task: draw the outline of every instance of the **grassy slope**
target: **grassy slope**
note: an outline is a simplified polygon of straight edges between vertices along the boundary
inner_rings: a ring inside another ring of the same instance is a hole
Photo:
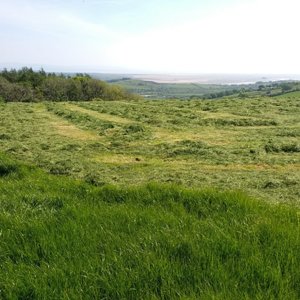
[[[134,79],[128,79],[126,80],[113,81],[114,83],[124,88],[132,93],[136,93],[154,99],[178,98],[183,99],[196,96],[197,97],[213,95],[222,92],[228,91],[232,92],[233,90],[238,91],[249,90],[245,93],[249,96],[264,96],[269,95],[274,96],[283,93],[289,94],[295,92],[283,91],[282,87],[278,86],[274,86],[270,87],[268,83],[265,83],[265,87],[259,90],[260,83],[239,85],[209,84],[187,83],[159,83],[151,81],[138,80]],[[298,81],[293,83],[289,83],[291,89],[296,91],[300,89],[300,85]],[[217,98],[214,95],[213,98]]]
[[[300,98],[300,91],[295,91],[293,92],[288,92],[282,95],[278,96],[277,96],[274,98],[281,99],[295,99],[299,100]],[[300,89],[300,86],[299,87]]]
[[[225,91],[231,91],[234,89],[241,89],[242,87],[237,85],[233,86],[227,85],[203,84],[191,83],[158,83],[150,81],[136,80],[133,79],[129,80],[121,80],[113,83],[124,88],[130,92],[148,96],[148,97],[156,99],[159,98],[173,98],[171,97],[180,98],[188,98],[195,95],[200,96],[207,94],[220,92]]]
[[[200,299],[300,299],[300,244],[299,209],[258,202],[239,193],[222,193],[211,190],[202,191],[171,186],[152,185],[128,188],[119,188],[108,186],[100,188],[65,177],[49,175],[38,169],[17,163],[1,155],[0,160],[0,299],[7,299],[174,299],[179,298]]]
[[[96,102],[23,104],[15,103],[0,106],[0,150],[12,154],[18,158],[38,165],[55,174],[68,174],[99,185],[109,183],[123,185],[131,185],[153,181],[180,184],[197,187],[214,186],[220,189],[242,189],[257,197],[274,201],[299,202],[300,194],[300,150],[299,146],[300,126],[300,115],[299,96],[289,98],[282,96],[280,98],[228,99],[213,101],[178,101]]]

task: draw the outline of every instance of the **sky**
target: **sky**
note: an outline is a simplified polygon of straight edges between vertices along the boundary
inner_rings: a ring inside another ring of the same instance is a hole
[[[0,68],[28,66],[39,68],[43,67],[46,71],[122,73],[166,73],[191,74],[195,73],[270,74],[300,74],[300,40],[299,36],[300,22],[299,14],[300,8],[300,0],[146,0],[0,0]]]

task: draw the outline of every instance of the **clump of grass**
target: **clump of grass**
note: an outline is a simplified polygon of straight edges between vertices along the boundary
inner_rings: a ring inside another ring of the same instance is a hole
[[[248,126],[277,126],[278,124],[278,122],[274,120],[253,119],[248,119],[244,118],[238,119],[215,119],[211,118],[213,119],[207,119],[206,118],[205,123],[210,124],[212,124],[216,126],[241,126],[239,127]]]
[[[276,135],[278,136],[287,137],[300,137],[300,133],[298,129],[284,129],[280,130]]]
[[[158,151],[165,154],[164,155],[168,157],[185,156],[205,156],[210,155],[210,154],[215,152],[215,150],[210,147],[205,143],[202,141],[187,140],[183,140],[173,143],[163,143],[157,146],[157,151]]]
[[[126,126],[125,126],[124,130],[126,133],[127,134],[135,133],[144,132],[145,130],[144,126],[143,126],[139,124],[131,124]]]
[[[133,187],[122,187],[110,186],[98,187],[62,176],[49,175],[35,168],[15,164],[25,170],[25,176],[19,181],[6,176],[0,178],[0,226],[1,230],[0,251],[1,255],[0,282],[0,298],[5,299],[167,299],[208,299],[300,299],[299,209],[295,207],[270,204],[254,200],[239,192],[221,192],[213,190],[186,189],[178,186],[151,184]],[[4,164],[9,164],[7,158],[0,156]]]
[[[6,176],[12,173],[14,173],[18,171],[18,167],[14,165],[6,164],[5,165],[1,164],[0,165],[0,176]]]
[[[283,144],[276,144],[271,141],[269,141],[264,147],[266,152],[269,153],[275,152],[276,153],[282,152],[291,153],[295,153],[300,152],[300,147],[297,143]]]
[[[10,138],[10,136],[8,134],[4,133],[0,133],[0,140],[9,140]]]
[[[0,157],[0,177],[8,176],[9,175],[13,174],[15,175],[19,173],[20,175],[20,169],[18,165],[5,157],[1,156]]]
[[[105,183],[99,179],[99,174],[89,173],[84,177],[84,181],[94,186],[101,186],[105,185]]]
[[[73,166],[71,161],[69,160],[62,160],[54,162],[49,168],[49,172],[52,174],[59,175],[70,175],[72,172]]]
[[[297,143],[294,143],[290,144],[285,144],[281,146],[281,151],[285,152],[289,152],[293,153],[294,152],[300,152],[300,145],[297,144]]]
[[[280,152],[281,151],[281,147],[280,146],[273,143],[272,142],[268,142],[264,147],[265,151],[268,153],[276,152]]]

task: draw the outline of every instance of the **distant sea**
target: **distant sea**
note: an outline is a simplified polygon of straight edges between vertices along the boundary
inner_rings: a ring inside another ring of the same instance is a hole
[[[252,84],[258,82],[282,81],[291,80],[300,80],[300,75],[290,74],[273,75],[267,74],[131,74],[127,76],[134,79],[149,81],[153,81],[159,83],[187,83],[210,84],[222,84],[226,85],[237,84]]]

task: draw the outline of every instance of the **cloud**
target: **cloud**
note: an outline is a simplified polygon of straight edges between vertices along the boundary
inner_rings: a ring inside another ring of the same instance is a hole
[[[111,50],[118,64],[155,71],[170,72],[231,72],[235,73],[256,72],[273,72],[277,73],[294,72],[299,72],[300,68],[298,56],[300,49],[300,43],[297,37],[300,26],[300,20],[297,15],[300,10],[300,3],[296,0],[287,0],[283,3],[279,1],[261,0],[259,1],[251,1],[230,7],[220,12],[212,14],[204,19],[189,21],[180,24],[154,29],[141,35],[132,35],[117,42]]]
[[[84,38],[92,37],[94,38],[104,36],[111,38],[115,38],[115,33],[105,26],[101,24],[94,23],[84,19],[81,17],[60,9],[55,9],[45,5],[30,5],[30,3],[17,1],[13,2],[6,2],[1,6],[0,15],[1,23],[13,26],[18,27],[22,30],[29,30],[46,34],[59,35],[66,37],[74,35],[81,35],[86,37]]]
[[[120,0],[84,0],[88,3],[100,4],[96,7],[101,11],[102,21],[95,21],[96,13],[92,21],[90,11],[84,15],[80,10],[81,4],[72,10],[63,9],[60,1],[49,2],[12,0],[2,3],[0,12],[1,40],[0,56],[2,61],[20,61],[26,64],[30,63],[77,66],[83,65],[101,69],[105,66],[115,70],[132,70],[139,71],[200,73],[204,72],[257,73],[300,73],[300,61],[298,57],[300,51],[300,43],[298,38],[300,4],[299,0],[244,0],[235,5],[218,7],[209,14],[191,14],[189,19],[175,20],[171,18],[162,26],[147,28],[141,19],[131,18],[132,24],[128,26],[123,22],[111,21],[124,10],[106,9],[101,4],[121,5]],[[124,0],[122,3],[132,3],[136,0]],[[136,26],[139,30],[128,30]],[[114,29],[107,24],[115,25]],[[141,7],[134,12],[140,12]]]
[[[106,48],[112,39],[118,38],[118,34],[100,23],[95,23],[85,19],[79,15],[60,9],[43,5],[29,5],[29,2],[14,1],[5,3],[1,5],[0,16],[0,26],[5,29],[0,34],[1,42],[0,55],[1,63],[10,62],[15,62],[24,64],[53,65],[67,66],[73,69],[73,66],[102,66],[107,64],[108,58],[106,54]]]
[[[115,4],[120,5],[129,4],[127,3],[132,2],[132,0],[83,0],[84,3],[91,4]]]

